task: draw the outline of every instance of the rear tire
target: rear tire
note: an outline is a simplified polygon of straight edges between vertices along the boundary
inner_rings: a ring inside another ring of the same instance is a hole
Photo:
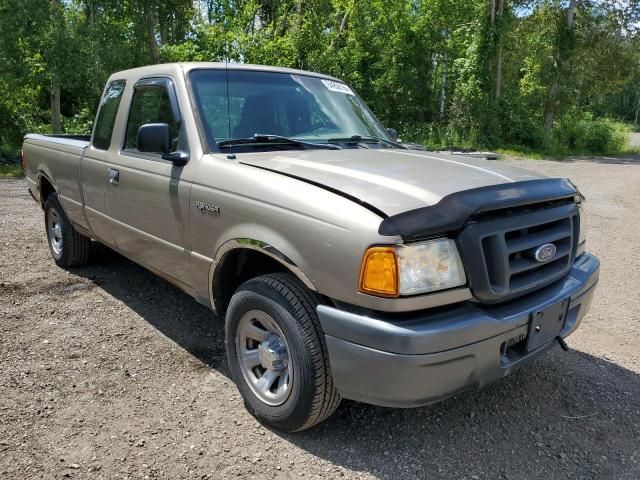
[[[59,200],[57,194],[53,193],[47,197],[44,208],[45,216],[45,226],[49,247],[53,258],[56,264],[61,267],[73,267],[86,264],[89,260],[91,248],[91,239],[79,233],[74,229],[65,213]]]
[[[231,299],[225,319],[227,357],[232,376],[250,412],[260,420],[278,429],[289,431],[305,430],[323,421],[331,415],[340,403],[341,398],[333,383],[326,346],[315,308],[317,302],[310,292],[291,275],[278,273],[261,276],[250,280],[240,286]]]

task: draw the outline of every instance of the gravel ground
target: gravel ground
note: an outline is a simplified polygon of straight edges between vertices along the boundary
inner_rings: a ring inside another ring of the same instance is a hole
[[[424,408],[404,410],[381,408],[345,401],[328,423],[301,434],[282,434],[261,426],[247,413],[229,375],[225,359],[221,323],[209,311],[151,273],[104,249],[92,266],[66,272],[53,264],[46,245],[41,211],[29,197],[22,180],[0,180],[0,463],[0,478],[363,478],[396,479],[426,478],[471,479],[640,478],[640,243],[640,159],[594,158],[584,162],[508,161],[550,175],[571,177],[588,197],[589,248],[602,259],[601,281],[591,312],[568,342],[572,350],[567,354],[557,349],[497,384]]]

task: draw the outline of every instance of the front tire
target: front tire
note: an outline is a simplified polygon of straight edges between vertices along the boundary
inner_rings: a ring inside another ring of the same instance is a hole
[[[340,395],[333,385],[326,346],[315,310],[316,301],[309,291],[288,274],[269,274],[252,279],[240,286],[231,299],[225,318],[227,355],[232,376],[251,413],[263,422],[285,431],[300,431],[311,427],[323,421],[331,415],[340,403]]]
[[[45,226],[49,247],[53,258],[56,264],[61,267],[73,267],[83,265],[87,263],[89,259],[91,247],[91,239],[79,233],[74,229],[65,213],[59,200],[57,194],[53,193],[47,197],[44,208],[45,216]]]

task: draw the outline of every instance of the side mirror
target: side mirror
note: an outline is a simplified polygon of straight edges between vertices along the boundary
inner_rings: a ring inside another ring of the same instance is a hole
[[[170,134],[169,125],[165,123],[153,123],[141,125],[138,130],[137,139],[138,150],[141,152],[157,153],[166,154],[170,153]]]
[[[170,152],[171,138],[169,125],[165,123],[154,123],[141,125],[138,130],[137,139],[138,148],[139,152],[158,153],[162,154],[162,158],[170,161],[176,166],[183,166],[187,163],[188,155],[181,152]]]
[[[388,134],[393,142],[397,142],[398,140],[398,135],[397,131],[393,128],[387,128],[386,130]]]

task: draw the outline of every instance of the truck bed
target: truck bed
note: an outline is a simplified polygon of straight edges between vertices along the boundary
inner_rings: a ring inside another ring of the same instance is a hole
[[[25,175],[30,192],[39,202],[40,198],[41,179],[46,179],[57,187],[59,198],[66,210],[73,217],[81,212],[82,206],[82,194],[80,178],[80,162],[85,150],[90,144],[90,135],[52,135],[28,134],[25,138],[23,148],[23,154],[25,162]]]

